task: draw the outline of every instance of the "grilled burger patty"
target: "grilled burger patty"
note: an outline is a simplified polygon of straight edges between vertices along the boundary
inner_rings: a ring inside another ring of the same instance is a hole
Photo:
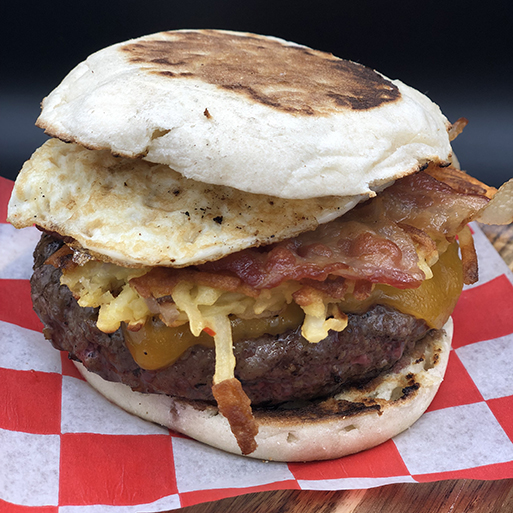
[[[235,372],[252,404],[277,404],[291,400],[306,400],[334,394],[349,384],[364,383],[391,367],[421,339],[430,329],[424,321],[385,306],[377,305],[362,315],[350,314],[348,327],[342,332],[330,331],[329,336],[319,343],[310,343],[301,336],[300,327],[278,335],[265,335],[252,339],[236,342],[234,352],[237,363]],[[44,233],[34,253],[34,272],[31,282],[34,307],[45,326],[44,333],[57,349],[69,352],[70,358],[81,361],[89,370],[108,380],[127,384],[134,390],[147,393],[161,393],[193,400],[213,401],[211,387],[215,361],[215,349],[197,345],[187,349],[175,363],[166,368],[150,371],[139,368],[126,346],[121,328],[112,334],[103,333],[96,328],[97,309],[80,307],[67,287],[60,285],[61,271],[44,262],[63,245],[62,241]]]

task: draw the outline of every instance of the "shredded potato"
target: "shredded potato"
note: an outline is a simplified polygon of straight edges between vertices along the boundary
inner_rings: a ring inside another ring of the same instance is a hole
[[[173,302],[173,316],[169,315],[169,300],[159,305],[156,298],[140,296],[138,287],[130,287],[130,280],[148,273],[149,269],[130,269],[107,263],[90,261],[82,266],[75,266],[69,269],[63,269],[61,283],[68,286],[82,307],[99,307],[98,329],[107,333],[115,332],[123,321],[134,332],[145,323],[146,319],[157,314],[163,322],[171,326],[188,322],[192,334],[197,338],[206,327],[217,333],[216,344],[227,348],[229,343],[219,341],[222,333],[228,338],[228,331],[218,326],[229,326],[229,316],[233,315],[245,319],[272,316],[294,301],[303,309],[305,315],[301,334],[310,342],[315,343],[325,338],[329,330],[342,331],[347,327],[347,317],[339,311],[336,305],[337,301],[322,291],[291,280],[271,289],[261,289],[257,295],[247,295],[189,281],[178,281],[169,292]],[[430,266],[422,252],[418,248],[419,265],[428,280],[432,275]]]
[[[302,334],[309,342],[318,342],[326,337],[329,330],[343,331],[347,325],[347,316],[341,313],[331,299],[321,292],[310,287],[302,287],[298,282],[288,281],[272,289],[263,290],[255,297],[238,292],[225,291],[214,287],[186,281],[179,281],[170,292],[177,312],[171,317],[171,323],[187,321],[191,332],[197,338],[204,329],[213,336],[215,343],[216,363],[214,379],[215,384],[234,378],[235,360],[233,353],[233,342],[230,315],[248,319],[273,315],[282,310],[293,301],[296,294],[301,290],[299,303],[305,314]],[[132,278],[144,275],[149,269],[126,269],[113,264],[89,261],[85,265],[63,270],[61,282],[69,287],[82,307],[99,307],[98,328],[102,331],[109,333],[116,331],[122,322],[126,323],[129,330],[136,331],[160,309],[157,298],[143,298],[129,282]],[[164,323],[169,316],[164,306],[160,316]]]
[[[305,313],[305,318],[302,327],[302,334],[305,339],[312,343],[316,343],[326,338],[329,330],[342,331],[346,328],[348,321],[347,316],[339,311],[336,305],[332,303],[318,291],[309,287],[308,294],[312,301],[301,307]]]
[[[460,118],[454,122],[449,130],[449,137],[451,142],[459,136],[468,123],[467,119],[463,117],[462,117]]]
[[[100,307],[100,311],[97,325],[100,330],[106,333],[112,333],[120,327],[121,322],[125,322],[130,328],[144,324],[147,318],[151,313],[145,300],[132,290],[128,283],[131,278],[145,274],[149,269],[130,269],[111,264],[94,261],[90,261],[83,266],[78,266],[65,270],[61,277],[61,284],[68,286],[81,307]]]
[[[231,325],[228,316],[223,315],[219,315],[207,320],[209,327],[214,330],[215,350],[215,373],[213,379],[214,384],[222,383],[222,381],[234,378],[234,371],[236,362],[233,353],[233,346]]]

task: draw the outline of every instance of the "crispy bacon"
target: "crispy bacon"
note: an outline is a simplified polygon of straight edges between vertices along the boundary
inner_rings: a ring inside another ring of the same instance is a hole
[[[144,298],[167,296],[180,279],[256,297],[261,289],[272,288],[289,279],[325,292],[336,299],[346,292],[345,279],[355,283],[354,292],[364,299],[373,283],[383,283],[399,288],[416,288],[426,278],[419,265],[419,254],[430,266],[438,257],[436,242],[452,240],[488,202],[494,190],[452,167],[442,167],[431,165],[425,170],[401,179],[374,198],[356,207],[343,216],[314,230],[276,244],[259,248],[250,248],[193,268],[178,269],[156,268],[143,277],[130,280],[132,284]]]
[[[140,277],[130,279],[130,285],[144,298],[161,298],[169,295],[177,284],[181,281],[186,281],[219,289],[231,292],[239,292],[245,295],[253,297],[257,297],[259,292],[249,286],[236,276],[230,273],[222,272],[216,273],[199,271],[193,268],[177,269],[158,267],[154,267],[148,273]]]
[[[428,265],[432,265],[438,259],[438,250],[435,241],[422,230],[410,225],[402,223],[397,223],[411,238],[417,248],[417,252],[421,257],[425,259]]]
[[[418,266],[418,252],[429,262],[436,258],[436,247],[434,241],[452,240],[489,200],[490,188],[452,167],[445,168],[430,166],[427,170],[404,178],[398,181],[375,198],[355,208],[340,218],[299,236],[266,248],[251,248],[214,262],[203,264],[200,268],[210,272],[231,272],[255,289],[271,288],[286,280],[311,280],[323,282],[330,276],[338,276],[349,280],[388,284],[400,288],[412,288],[418,286],[426,278]]]
[[[46,260],[45,264],[51,265],[57,269],[68,270],[74,269],[78,265],[72,261],[73,255],[73,250],[66,245],[63,245]]]
[[[498,189],[489,186],[481,182],[463,171],[451,166],[445,167],[430,165],[425,171],[425,173],[448,186],[459,194],[479,196],[485,196],[490,199],[494,196]]]
[[[451,142],[459,136],[468,123],[467,119],[463,117],[460,118],[454,122],[449,130],[449,136]]]
[[[231,430],[234,435],[241,450],[242,454],[247,455],[253,452],[258,447],[255,438],[258,433],[258,425],[252,413],[250,401],[243,389],[241,383],[235,378],[224,380],[212,386],[212,392],[217,403],[220,413],[228,420]]]
[[[301,280],[301,284],[303,287],[310,287],[319,291],[320,291],[327,296],[336,299],[343,299],[345,295],[349,288],[349,284],[344,278],[335,276],[329,276],[326,280],[322,282],[306,278],[306,279]]]
[[[477,282],[479,277],[478,272],[478,263],[477,256],[472,235],[470,228],[467,226],[459,232],[458,236],[462,262],[464,283],[469,285]]]
[[[224,258],[216,262],[204,264],[200,268],[213,272],[229,271],[256,289],[272,288],[287,280],[300,281],[304,279],[324,281],[331,275],[353,280],[363,279],[375,283],[386,283],[401,288],[418,286],[425,278],[423,272],[418,268],[415,247],[410,237],[397,225],[382,216],[383,208],[377,208],[377,202],[372,201],[355,209],[339,219],[321,226],[315,230],[264,249],[251,248]]]
[[[423,172],[414,174],[397,181],[394,185],[384,191],[380,196],[383,202],[386,217],[395,223],[402,223],[413,226],[423,231],[435,240],[454,237],[489,201],[490,188],[470,177],[465,173],[452,167],[443,168],[436,166],[430,166]]]

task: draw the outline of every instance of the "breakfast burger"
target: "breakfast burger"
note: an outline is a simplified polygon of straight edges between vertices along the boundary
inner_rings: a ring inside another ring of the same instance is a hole
[[[111,46],[94,54],[71,71],[43,103],[37,125],[52,137],[32,155],[18,176],[9,205],[9,220],[17,229],[34,225],[41,230],[31,283],[34,308],[44,324],[44,335],[58,350],[66,351],[90,384],[115,403],[134,414],[225,450],[262,459],[301,461],[334,458],[375,446],[411,426],[428,407],[444,375],[453,331],[450,316],[464,284],[477,281],[477,261],[468,222],[475,219],[495,223],[512,222],[511,182],[497,192],[459,170],[450,142],[467,124],[463,118],[451,125],[433,102],[417,91],[364,66],[278,38],[218,30],[185,30],[158,33]]]

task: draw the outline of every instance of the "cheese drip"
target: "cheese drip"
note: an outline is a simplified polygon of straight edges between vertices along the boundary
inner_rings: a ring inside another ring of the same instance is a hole
[[[192,334],[187,323],[174,327],[169,327],[157,318],[153,317],[140,329],[136,331],[129,330],[126,324],[122,325],[125,342],[134,359],[141,368],[148,370],[156,370],[173,364],[188,349],[196,345],[214,348],[213,329],[210,334],[204,329],[197,338]],[[231,331],[234,344],[241,340],[258,338],[265,334],[277,335],[301,325],[304,319],[304,313],[295,303],[291,303],[282,312],[265,318],[243,319],[238,317],[230,316]]]
[[[369,297],[363,301],[358,301],[351,295],[346,296],[338,305],[341,310],[348,313],[363,313],[374,304],[381,304],[393,307],[402,312],[425,320],[431,328],[440,329],[447,321],[455,306],[463,287],[463,274],[462,263],[458,254],[458,243],[452,243],[432,267],[432,278],[424,281],[417,289],[397,289],[391,286],[378,284],[373,289]]]

